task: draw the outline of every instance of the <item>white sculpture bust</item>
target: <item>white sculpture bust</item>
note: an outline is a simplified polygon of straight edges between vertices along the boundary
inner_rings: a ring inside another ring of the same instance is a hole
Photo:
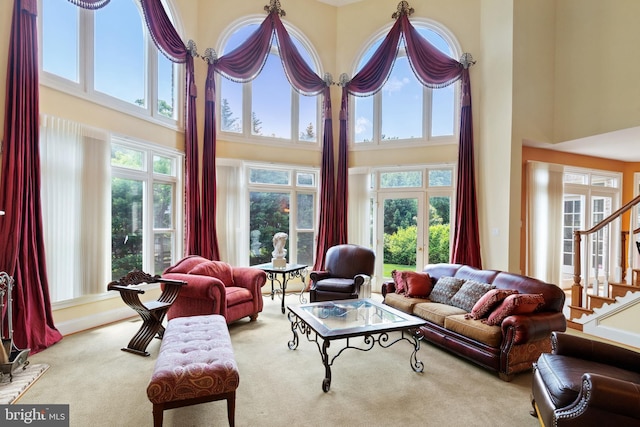
[[[285,232],[278,232],[273,236],[273,240],[274,250],[272,253],[273,258],[272,259],[273,266],[278,268],[286,266],[286,260],[285,258],[287,251],[285,247],[288,236]]]

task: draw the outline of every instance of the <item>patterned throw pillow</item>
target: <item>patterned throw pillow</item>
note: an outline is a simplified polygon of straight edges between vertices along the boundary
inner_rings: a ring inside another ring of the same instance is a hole
[[[483,319],[482,322],[488,325],[500,325],[505,318],[513,314],[522,314],[531,313],[537,310],[545,302],[542,294],[515,294],[509,296],[502,301],[499,306],[494,309],[487,319]]]
[[[404,294],[406,291],[406,283],[404,275],[404,271],[393,270],[391,273],[392,278],[394,282],[395,288],[395,293],[400,294]]]
[[[408,271],[403,274],[406,284],[406,291],[405,296],[410,297],[418,297],[425,298],[429,296],[431,292],[433,287],[431,278],[428,273],[416,272]]]
[[[431,301],[451,305],[451,301],[452,297],[456,294],[463,284],[465,280],[452,277],[445,276],[438,279],[431,292],[429,298]]]
[[[518,290],[504,289],[493,289],[484,294],[475,304],[469,314],[465,315],[465,318],[477,320],[488,316],[494,308],[504,300],[507,296],[518,293]]]
[[[488,291],[495,288],[495,286],[490,284],[467,280],[456,294],[451,298],[451,304],[468,312],[471,312],[476,302]]]

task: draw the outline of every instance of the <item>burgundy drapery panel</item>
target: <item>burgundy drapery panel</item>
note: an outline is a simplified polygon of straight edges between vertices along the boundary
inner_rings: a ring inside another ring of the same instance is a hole
[[[323,153],[321,177],[320,212],[316,262],[324,262],[324,254],[333,240],[332,224],[334,212],[333,206],[334,186],[332,121],[329,84],[312,70],[300,54],[283,24],[277,10],[272,10],[254,33],[250,35],[244,43],[222,57],[210,59],[206,91],[205,129],[203,155],[204,159],[203,174],[206,180],[212,180],[203,190],[204,205],[208,206],[206,200],[215,200],[215,147],[216,143],[215,128],[215,88],[214,71],[235,82],[247,82],[256,79],[267,59],[274,36],[279,49],[281,60],[288,80],[294,89],[302,95],[312,96],[323,94],[324,127],[323,132]],[[205,167],[210,171],[205,174]],[[210,215],[216,215],[214,210]]]
[[[473,162],[473,142],[470,85],[468,70],[463,64],[442,53],[421,36],[409,21],[407,13],[400,13],[392,28],[371,58],[349,82],[340,82],[343,86],[342,108],[340,114],[341,122],[338,181],[336,191],[340,194],[345,193],[349,183],[339,177],[347,177],[348,160],[346,158],[348,151],[346,124],[348,117],[348,94],[359,96],[370,96],[380,90],[388,78],[396,58],[400,40],[404,39],[408,60],[418,80],[424,85],[431,88],[442,88],[462,78],[462,104],[460,131],[456,210],[455,222],[453,226],[453,247],[450,262],[466,264],[481,268],[475,187],[475,176]],[[345,121],[343,134],[342,127],[343,116]]]
[[[61,340],[62,336],[54,326],[47,278],[40,194],[38,51],[37,22],[37,0],[15,0],[14,5],[8,59],[2,161],[2,180],[0,190],[0,206],[7,214],[0,218],[0,239],[4,249],[0,254],[0,268],[14,278],[13,309],[13,341],[17,347],[23,349],[30,348],[32,353],[36,353]]]

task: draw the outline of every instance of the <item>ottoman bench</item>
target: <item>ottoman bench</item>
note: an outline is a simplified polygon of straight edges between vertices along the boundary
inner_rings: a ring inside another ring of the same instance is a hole
[[[229,425],[233,427],[235,423],[235,395],[239,382],[239,374],[233,351],[226,321],[222,315],[201,315],[203,316],[181,317],[172,319],[168,322],[151,379],[147,389],[147,395],[153,406],[154,427],[162,427],[164,410],[218,400],[226,400]]]

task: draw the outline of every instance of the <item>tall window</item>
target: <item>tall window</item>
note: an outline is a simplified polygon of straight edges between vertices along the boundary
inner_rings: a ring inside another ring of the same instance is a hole
[[[619,207],[621,194],[621,177],[619,173],[573,168],[565,168],[564,179],[563,246],[562,266],[563,284],[567,285],[572,283],[574,245],[573,234],[574,230],[585,230],[590,229],[609,216]],[[613,228],[607,227],[602,228],[589,240],[588,255],[588,274],[601,282],[615,271],[615,256],[619,246],[619,226],[614,223]]]
[[[257,165],[246,167],[250,208],[249,229],[250,264],[254,265],[271,261],[273,248],[272,238],[276,232],[286,232],[289,236],[287,243],[287,262],[313,265],[314,247],[317,211],[317,197],[318,175],[316,170],[300,168],[282,169]]]
[[[112,213],[111,236],[112,279],[118,279],[135,268],[154,274],[160,274],[175,261],[180,252],[178,250],[181,219],[181,196],[177,178],[181,175],[181,163],[175,153],[152,147],[120,140],[112,142],[111,151],[112,179],[111,184],[111,209]]]
[[[103,8],[93,11],[80,8],[66,0],[40,0],[40,34],[42,83],[71,93],[78,96],[88,96],[93,100],[135,115],[152,117],[158,120],[171,123],[176,122],[178,117],[178,66],[167,59],[157,50],[148,32],[140,5],[138,0],[112,0]]]
[[[320,139],[319,132],[319,96],[303,96],[296,92],[287,80],[275,41],[259,76],[250,82],[243,84],[220,77],[219,105],[220,131],[224,133],[226,138],[255,139],[272,142],[311,144],[318,144]],[[222,49],[222,53],[231,51],[242,43],[260,26],[254,23],[246,23],[231,32]],[[314,70],[319,68],[308,44],[303,42],[302,36],[287,28],[297,49]]]
[[[354,144],[358,146],[405,143],[425,143],[430,141],[449,142],[456,143],[457,103],[458,83],[439,89],[428,89],[419,82],[412,71],[403,42],[401,44],[394,66],[387,81],[380,92],[368,97],[354,97],[354,118],[350,121]],[[431,24],[416,23],[416,28],[422,36],[444,53],[452,57],[456,54],[451,37],[446,38],[443,31]],[[364,54],[358,66],[358,70],[364,66],[383,40],[379,38]]]

